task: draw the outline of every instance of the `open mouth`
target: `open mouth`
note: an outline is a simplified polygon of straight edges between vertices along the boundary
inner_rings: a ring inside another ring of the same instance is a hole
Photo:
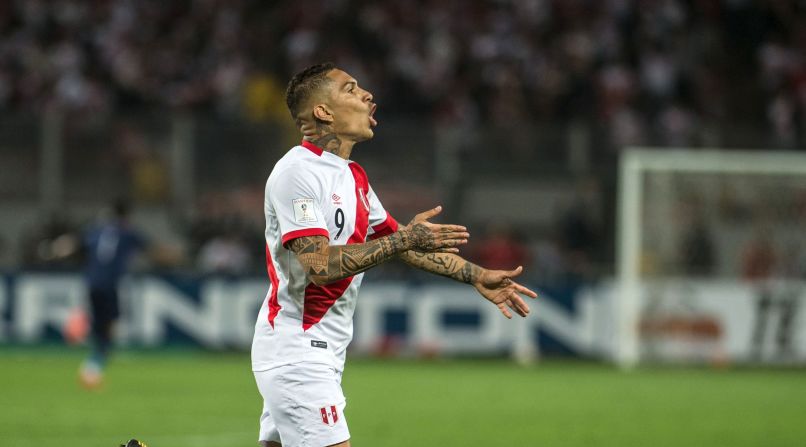
[[[369,114],[369,120],[371,127],[373,127],[377,126],[378,122],[377,121],[373,116],[377,108],[377,104],[373,103],[370,109]]]

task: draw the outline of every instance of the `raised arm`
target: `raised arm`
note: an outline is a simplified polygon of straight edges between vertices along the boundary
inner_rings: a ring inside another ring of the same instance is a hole
[[[510,271],[486,269],[472,263],[453,253],[445,253],[435,252],[431,253],[409,250],[399,254],[400,259],[410,265],[426,271],[472,285],[484,298],[496,305],[507,318],[512,318],[511,309],[524,318],[529,312],[529,308],[519,294],[522,294],[531,298],[537,298],[537,293],[515,282],[510,279],[522,273],[522,266]]]
[[[335,246],[331,246],[325,236],[310,236],[294,239],[289,244],[289,249],[295,253],[299,261],[304,267],[311,282],[318,285],[325,285],[355,275],[380,264],[410,249],[414,249],[424,252],[441,252],[448,253],[457,251],[456,247],[467,242],[468,234],[465,227],[457,225],[434,224],[426,220],[441,212],[441,206],[419,214],[407,226],[392,234],[366,243]]]

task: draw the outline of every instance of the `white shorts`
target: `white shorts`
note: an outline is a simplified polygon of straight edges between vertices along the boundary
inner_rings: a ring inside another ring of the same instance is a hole
[[[329,365],[308,363],[301,363],[253,372],[264,403],[260,423],[259,441],[272,441],[281,443],[283,447],[325,447],[348,440],[350,436],[344,413],[346,401],[341,388],[341,373]]]

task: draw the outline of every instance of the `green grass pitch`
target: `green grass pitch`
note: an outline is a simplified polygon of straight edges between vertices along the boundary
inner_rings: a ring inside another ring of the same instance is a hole
[[[549,362],[522,368],[505,361],[465,360],[441,361],[390,361],[349,359],[344,380],[353,445],[360,447],[435,446],[532,446],[587,447],[806,446],[806,372],[802,370],[735,369],[643,369],[625,374],[605,365],[568,362]],[[0,445],[12,447],[79,446],[113,447],[133,436],[145,441],[151,447],[254,446],[261,403],[245,354],[211,354],[188,351],[122,352],[115,357],[108,370],[104,389],[90,393],[77,386],[76,371],[83,353],[77,350],[0,348]]]

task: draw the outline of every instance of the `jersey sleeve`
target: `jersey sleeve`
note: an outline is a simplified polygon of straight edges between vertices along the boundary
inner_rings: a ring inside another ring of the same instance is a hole
[[[369,220],[368,239],[371,240],[391,234],[397,231],[398,227],[398,223],[384,208],[371,186],[369,186],[369,192],[367,195],[370,207]]]
[[[267,197],[276,214],[282,236],[282,242],[284,246],[293,239],[306,236],[322,236],[330,238],[321,207],[321,189],[315,179],[310,174],[290,169],[279,174],[269,186]]]

